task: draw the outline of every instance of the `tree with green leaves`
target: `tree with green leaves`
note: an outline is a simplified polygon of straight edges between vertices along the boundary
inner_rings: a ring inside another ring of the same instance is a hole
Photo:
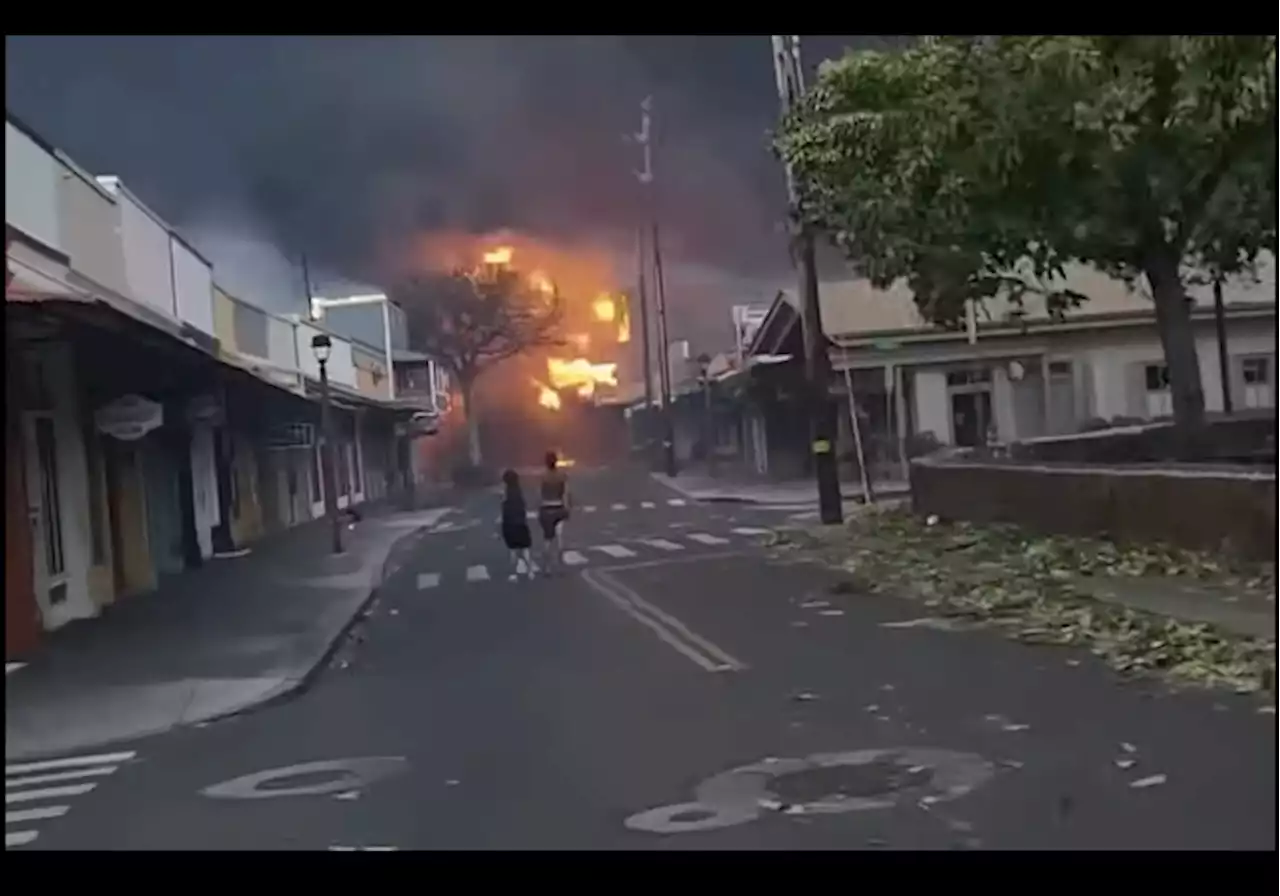
[[[511,268],[490,266],[479,272],[457,270],[450,273],[409,277],[390,292],[392,297],[405,311],[411,345],[444,364],[458,384],[468,431],[469,462],[478,468],[483,462],[478,411],[474,401],[474,387],[482,375],[500,363],[538,347],[560,344],[561,303],[557,294],[536,289]]]
[[[1191,444],[1204,421],[1204,403],[1186,288],[1197,277],[1222,278],[1253,273],[1263,250],[1275,253],[1277,233],[1276,37],[1260,36],[1013,36],[925,38],[903,52],[855,52],[822,67],[816,84],[778,133],[775,146],[796,173],[802,217],[829,235],[859,271],[882,288],[902,278],[909,283],[925,318],[948,325],[963,319],[966,303],[1003,295],[1019,304],[1027,294],[1040,293],[1053,315],[1088,299],[1061,287],[1066,263],[1085,263],[1130,284],[1146,279],[1169,372],[1175,419]]]

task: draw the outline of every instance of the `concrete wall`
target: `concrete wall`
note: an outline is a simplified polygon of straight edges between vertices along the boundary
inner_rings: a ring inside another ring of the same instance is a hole
[[[119,204],[125,271],[129,297],[153,310],[171,318],[177,318],[177,309],[174,291],[170,234],[165,224],[130,193],[116,180],[109,178],[99,178],[99,182],[112,192]]]
[[[63,159],[59,199],[63,232],[72,268],[80,275],[121,295],[127,295],[128,287],[125,271],[119,207],[114,197],[90,175],[82,171],[68,160]]]
[[[911,466],[912,507],[919,513],[980,522],[1012,522],[1040,532],[1094,536],[1103,535],[1122,541],[1172,544],[1212,551],[1226,546],[1248,557],[1274,558],[1277,539],[1276,516],[1277,498],[1275,473],[1194,470],[1173,468],[1153,469],[1057,464],[1022,464],[957,460],[933,457],[914,460]]]
[[[214,335],[218,338],[222,350],[234,353],[239,352],[235,331],[235,314],[236,302],[230,295],[215,285],[213,289],[213,301]]]
[[[201,331],[212,336],[215,332],[213,309],[212,267],[190,247],[171,235],[170,242],[172,258],[176,313],[180,319]]]
[[[6,120],[5,142],[5,221],[48,247],[63,252],[65,248],[61,223],[59,190],[63,169],[51,150],[11,122]]]

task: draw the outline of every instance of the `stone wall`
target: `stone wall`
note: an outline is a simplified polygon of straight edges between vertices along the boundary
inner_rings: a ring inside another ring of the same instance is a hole
[[[911,464],[912,507],[919,513],[978,522],[1013,522],[1044,533],[1104,536],[1123,542],[1165,543],[1212,550],[1224,548],[1256,559],[1275,559],[1277,542],[1277,491],[1275,470],[1145,465],[1133,467],[975,458],[966,452],[950,452],[919,459]]]

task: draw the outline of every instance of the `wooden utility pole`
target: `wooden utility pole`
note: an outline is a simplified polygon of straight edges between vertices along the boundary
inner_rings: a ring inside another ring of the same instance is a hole
[[[644,201],[649,213],[654,264],[656,309],[658,321],[658,341],[659,385],[661,397],[661,421],[664,469],[669,477],[677,474],[674,444],[674,427],[672,417],[670,371],[665,289],[660,250],[659,232],[653,186],[654,176],[652,161],[651,128],[652,97],[646,97],[641,103],[641,131],[633,136],[642,149],[644,166],[636,175],[644,190]]]
[[[645,243],[645,230],[642,226],[637,229],[637,262],[638,276],[637,287],[641,330],[642,372],[644,380],[644,402],[645,412],[643,416],[644,436],[647,444],[653,401],[652,374],[652,358],[646,274],[647,261]]]
[[[823,524],[839,524],[844,520],[834,446],[836,411],[830,397],[830,361],[822,323],[813,232],[803,221],[799,206],[799,196],[791,167],[787,164],[786,171],[790,205],[790,217],[793,259],[798,273],[806,372],[808,382],[811,446],[819,503],[820,518]],[[777,89],[784,117],[801,100],[804,88],[799,36],[775,35],[771,37]]]

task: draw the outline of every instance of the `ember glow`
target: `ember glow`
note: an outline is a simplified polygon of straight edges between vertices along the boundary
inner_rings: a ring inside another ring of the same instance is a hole
[[[487,252],[483,256],[483,260],[485,264],[504,266],[511,264],[513,256],[513,249],[509,246],[501,246]]]
[[[533,382],[538,391],[538,404],[544,408],[554,411],[560,410],[562,406],[562,402],[558,392],[535,379]]]
[[[554,295],[556,291],[555,285],[549,276],[544,271],[536,270],[529,275],[529,282],[534,289],[543,295],[548,296]]]
[[[593,396],[598,385],[617,386],[617,363],[602,363],[594,364],[584,358],[567,359],[551,357],[547,359],[547,368],[551,384],[557,389],[576,388],[579,396],[589,398]]]
[[[592,302],[592,312],[595,320],[599,322],[613,322],[617,315],[617,308],[614,300],[609,294],[601,294]]]

